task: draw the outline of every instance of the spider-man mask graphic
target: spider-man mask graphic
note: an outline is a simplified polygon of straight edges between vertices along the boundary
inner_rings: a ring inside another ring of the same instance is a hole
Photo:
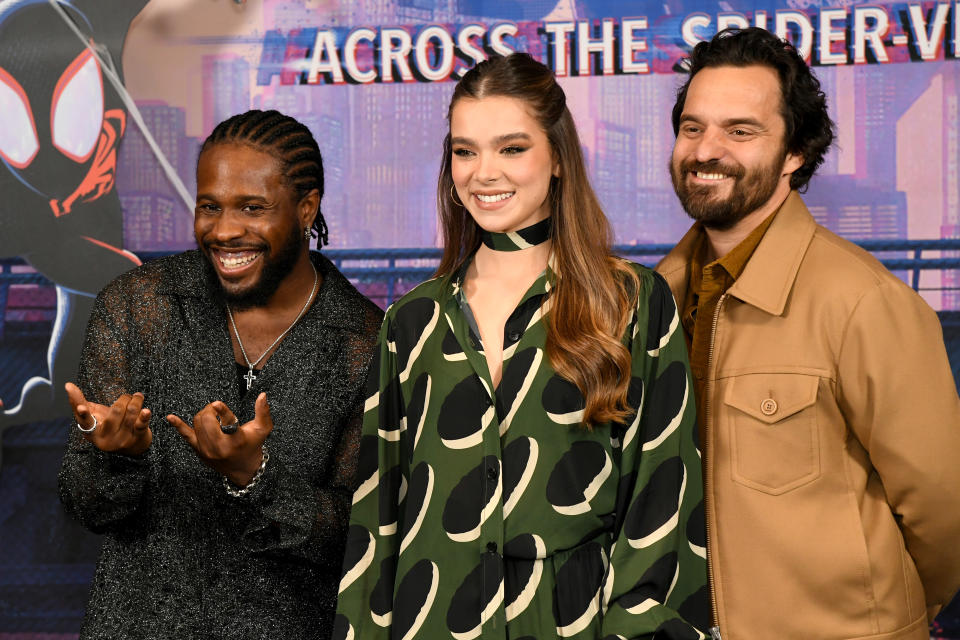
[[[119,274],[140,263],[136,256],[123,249],[123,214],[114,183],[117,161],[117,146],[124,133],[127,113],[114,87],[106,81],[104,65],[114,68],[121,79],[120,55],[129,25],[147,0],[58,0],[57,5],[83,36],[79,36],[47,0],[0,0],[0,257],[20,256],[57,286],[57,310],[47,351],[47,368],[22,372],[27,377],[18,391],[5,389],[4,406],[0,414],[0,434],[7,427],[69,414],[69,405],[62,396],[63,383],[76,375],[87,318],[96,292]],[[85,45],[84,39],[97,48],[99,59]]]
[[[21,11],[4,21],[2,28],[5,54],[0,61],[0,110],[6,121],[0,129],[0,158],[21,184],[46,201],[52,214],[57,217],[70,213],[78,202],[90,202],[111,191],[114,184],[118,143],[125,129],[126,115],[118,106],[106,104],[103,72],[97,59],[62,22],[31,20],[32,11]],[[65,8],[80,28],[86,26],[84,17],[71,8]]]

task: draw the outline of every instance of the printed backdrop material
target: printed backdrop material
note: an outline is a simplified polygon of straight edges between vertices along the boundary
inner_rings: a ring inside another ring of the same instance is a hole
[[[198,145],[220,119],[251,108],[276,108],[301,120],[315,133],[324,156],[326,185],[323,207],[331,232],[331,248],[431,248],[436,246],[435,191],[447,105],[456,78],[491,52],[525,51],[549,65],[560,78],[577,123],[594,184],[622,245],[676,242],[689,223],[673,195],[666,167],[673,141],[669,115],[682,74],[682,59],[694,43],[729,25],[759,25],[790,38],[816,68],[838,127],[838,139],[804,199],[818,220],[850,239],[890,240],[897,249],[884,257],[912,257],[910,241],[960,237],[960,23],[957,2],[890,3],[807,0],[573,0],[516,2],[497,0],[53,0],[123,80],[166,160],[192,195]],[[116,274],[153,255],[193,247],[192,214],[98,62],[48,0],[0,0],[0,348],[0,433],[3,437],[0,490],[0,633],[77,633],[99,540],[65,518],[57,501],[55,476],[68,430],[66,402],[55,393],[72,374],[92,295]],[[960,278],[956,269],[924,270],[916,286],[941,315],[956,370]],[[960,639],[960,624],[948,612],[939,622]]]

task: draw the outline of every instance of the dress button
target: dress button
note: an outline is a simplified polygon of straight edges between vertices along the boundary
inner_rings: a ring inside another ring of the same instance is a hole
[[[488,552],[492,553],[496,553],[497,551],[497,543],[492,541],[491,541],[487,543],[486,547]]]
[[[771,398],[767,398],[761,402],[760,407],[761,411],[764,415],[768,416],[772,415],[776,413],[778,409],[778,405],[776,401]]]
[[[513,331],[508,334],[508,338],[511,342],[515,342],[519,340],[521,336],[520,332]]]
[[[487,475],[488,479],[492,481],[497,479],[498,471],[496,467],[490,466],[487,470]]]

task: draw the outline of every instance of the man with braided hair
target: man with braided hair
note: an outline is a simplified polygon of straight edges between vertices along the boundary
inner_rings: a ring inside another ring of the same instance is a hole
[[[359,293],[323,255],[309,252],[309,238],[316,233],[320,247],[326,242],[326,226],[319,210],[323,189],[322,160],[315,140],[304,125],[275,111],[250,111],[221,122],[205,141],[198,159],[195,234],[199,249],[152,262],[120,276],[100,293],[89,323],[77,385],[66,384],[75,419],[60,475],[61,497],[67,511],[105,538],[81,638],[327,638],[330,632],[356,462],[365,377],[383,313]]]

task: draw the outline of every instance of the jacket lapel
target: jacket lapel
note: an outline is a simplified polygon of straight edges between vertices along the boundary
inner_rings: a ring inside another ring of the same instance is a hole
[[[690,274],[690,261],[693,251],[703,234],[702,227],[698,224],[694,224],[686,233],[678,243],[656,266],[656,271],[662,275],[668,284],[678,306],[683,304],[689,284]]]
[[[816,230],[816,223],[796,191],[791,191],[742,273],[729,290],[729,294],[770,314],[780,316],[784,311],[788,298],[796,279],[797,273]]]

